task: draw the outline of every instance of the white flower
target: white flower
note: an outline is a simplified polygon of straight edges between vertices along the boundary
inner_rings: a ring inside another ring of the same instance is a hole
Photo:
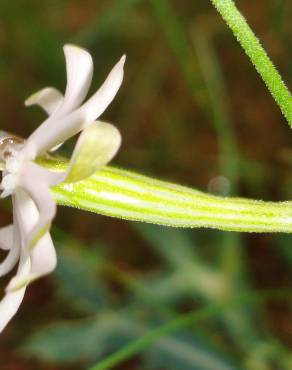
[[[121,138],[118,130],[110,124],[95,120],[103,113],[115,96],[122,82],[125,56],[116,64],[99,90],[83,104],[91,82],[93,70],[92,58],[86,50],[68,44],[64,47],[67,75],[67,85],[64,97],[56,88],[48,87],[38,92],[26,100],[25,104],[29,106],[35,104],[40,105],[50,116],[24,141],[4,133],[0,133],[0,158],[2,162],[3,174],[1,186],[2,193],[1,198],[12,194],[13,212],[13,224],[0,229],[0,248],[9,252],[0,265],[0,277],[11,271],[19,260],[17,273],[10,281],[7,287],[3,298],[0,302],[0,333],[17,311],[22,301],[26,287],[30,282],[52,271],[56,265],[56,255],[53,243],[49,233],[49,229],[56,212],[56,205],[50,192],[50,187],[64,181],[69,182],[79,181],[92,174],[99,168],[111,160],[120,146]],[[35,161],[38,157],[57,148],[66,140],[82,130],[66,172],[54,172],[40,166]]]

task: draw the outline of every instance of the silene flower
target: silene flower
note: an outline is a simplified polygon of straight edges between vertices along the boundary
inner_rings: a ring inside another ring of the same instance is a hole
[[[0,156],[2,176],[1,189],[1,198],[12,195],[13,213],[13,224],[7,226],[0,229],[0,248],[8,252],[5,258],[0,264],[0,276],[6,275],[18,264],[16,275],[11,279],[6,288],[4,296],[0,302],[0,333],[4,328],[17,311],[23,299],[27,285],[34,280],[54,270],[56,263],[56,252],[49,231],[52,220],[56,212],[56,205],[49,188],[62,182],[74,182],[79,181],[91,175],[97,170],[111,160],[119,148],[121,141],[120,133],[113,125],[96,120],[104,112],[115,96],[123,80],[123,71],[125,56],[114,66],[104,83],[93,96],[83,103],[90,86],[93,70],[93,63],[90,54],[85,50],[73,45],[64,45],[67,76],[67,86],[64,96],[55,88],[47,87],[28,98],[25,103],[28,106],[36,104],[43,108],[49,116],[31,135],[26,141],[0,131]],[[65,141],[81,131],[74,150],[67,170],[63,172],[55,172],[40,165],[39,159],[51,151],[55,150]]]

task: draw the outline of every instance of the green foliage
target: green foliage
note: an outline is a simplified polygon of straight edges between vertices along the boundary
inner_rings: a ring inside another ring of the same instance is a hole
[[[98,266],[101,258],[93,252],[88,252],[86,249],[74,248],[74,243],[70,243],[70,249],[66,249],[60,248],[58,254],[58,264],[56,272],[56,276],[58,279],[58,289],[60,296],[72,301],[73,305],[77,305],[78,308],[84,312],[89,313],[93,313],[104,307],[108,298],[106,289],[102,281],[96,279],[96,266]]]
[[[126,316],[118,312],[112,314],[107,312],[98,316],[98,319],[94,320],[82,321],[74,323],[62,323],[47,327],[32,336],[22,350],[27,354],[33,355],[51,362],[68,363],[82,359],[87,362],[96,360],[108,351],[115,349],[122,345],[127,346],[129,341],[135,341],[141,336],[143,332],[151,330],[151,325],[142,327],[138,320],[133,317]],[[217,354],[212,347],[200,344],[192,338],[187,339],[183,336],[179,337],[163,337],[151,348],[145,352],[143,356],[145,368],[152,368],[163,364],[168,366],[174,370],[178,370],[182,368],[188,369],[212,370],[215,365],[218,370],[235,370],[239,368],[228,363]],[[97,365],[96,369],[110,368]]]
[[[82,321],[74,323],[60,323],[44,329],[31,337],[22,349],[25,353],[36,356],[41,359],[56,362],[70,362],[75,361],[92,356],[98,358],[98,354],[102,354],[104,350],[104,345],[107,335],[110,330],[109,324],[116,326],[116,323],[112,320],[106,320],[97,327],[90,319],[88,322]]]
[[[148,286],[148,278],[140,279],[134,290],[139,290],[136,301],[130,295],[125,306],[125,299],[117,297],[114,311],[109,287],[105,286],[100,290],[101,280],[93,277],[99,271],[107,271],[132,293],[131,276],[119,269],[114,270],[110,263],[95,247],[89,249],[57,230],[56,235],[62,247],[59,259],[59,267],[55,278],[59,290],[76,310],[90,315],[83,319],[57,322],[39,329],[27,339],[21,350],[26,356],[32,356],[55,363],[70,363],[77,361],[88,364],[99,361],[92,369],[109,369],[115,364],[143,351],[142,357],[145,368],[156,368],[163,363],[168,365],[171,370],[194,368],[210,370],[214,368],[240,370],[241,366],[227,360],[223,354],[226,350],[219,352],[218,343],[212,338],[211,331],[202,332],[198,327],[200,320],[207,320],[217,327],[214,317],[221,318],[221,322],[227,326],[227,330],[240,329],[240,324],[234,315],[241,306],[246,308],[241,314],[248,317],[252,312],[247,304],[251,302],[274,298],[286,298],[289,291],[279,291],[247,293],[241,296],[234,292],[230,299],[215,303],[217,299],[208,295],[208,290],[201,290],[195,279],[196,268],[204,268],[203,262],[199,263],[194,246],[189,235],[180,230],[168,229],[165,240],[161,236],[158,226],[146,225],[137,228],[137,231],[147,238],[156,250],[162,252],[161,256],[166,263],[171,262],[173,272],[193,275],[193,284],[182,286],[184,293],[187,288],[194,293],[189,295],[195,297],[197,293],[211,303],[186,315],[179,316],[169,310],[173,304],[162,299],[161,294],[165,291],[159,289],[162,279],[158,279]],[[254,359],[247,357],[247,361],[253,362],[261,356],[261,362],[266,364],[264,369],[269,369],[267,362],[271,356],[270,352],[261,354],[261,347],[271,345],[263,339],[241,328],[235,335],[234,340],[239,343],[243,334],[248,343],[246,350]],[[181,245],[188,257],[188,261],[174,258],[173,249]],[[280,347],[271,357],[276,358],[286,351]],[[174,302],[183,301],[183,295],[174,289],[173,294],[181,297]],[[206,280],[211,279],[212,271],[209,267],[206,271]],[[104,360],[100,360],[110,351],[118,351]],[[152,299],[144,293],[151,289]],[[96,288],[90,288],[90,295],[87,288],[91,286]],[[250,370],[257,368],[249,365]],[[80,267],[80,260],[84,262]],[[244,321],[245,325],[251,321]]]
[[[105,287],[102,294],[97,289],[88,295],[86,286],[96,286],[96,282],[93,278],[94,270],[98,270],[98,266],[107,263],[95,249],[81,252],[84,246],[75,244],[63,233],[57,230],[58,239],[67,247],[63,247],[60,256],[60,262],[56,277],[60,292],[64,293],[66,297],[75,308],[83,313],[93,308],[92,313],[99,312],[93,316],[89,316],[88,318],[56,323],[42,328],[29,337],[21,350],[26,356],[32,356],[55,363],[71,363],[78,360],[87,363],[97,360],[109,351],[116,350],[137,340],[147,332],[153,330],[157,324],[150,310],[146,315],[150,317],[142,323],[140,317],[146,314],[145,307],[138,302],[131,302],[122,309],[110,310],[111,302],[105,298],[110,296],[110,292]],[[220,369],[238,369],[220,356],[214,345],[206,339],[202,340],[198,334],[192,335],[187,332],[179,336],[173,336],[162,338],[145,352],[143,356],[145,366],[155,366],[162,362],[169,363],[173,370],[184,368],[212,369],[216,365]],[[99,296],[104,296],[104,304],[92,308],[92,304],[97,303]],[[85,254],[82,259],[85,263],[79,267],[77,263],[84,252]],[[153,299],[159,299],[159,294],[153,293]],[[160,320],[159,325],[163,324],[164,320]],[[93,295],[98,298],[93,300]],[[149,304],[144,296],[144,301]]]
[[[200,320],[208,318],[221,312],[229,309],[232,304],[239,304],[247,300],[257,300],[268,299],[272,296],[287,297],[292,291],[274,291],[264,292],[264,294],[254,293],[250,293],[242,296],[236,299],[219,304],[212,304],[202,309],[183,316],[179,317],[168,323],[150,331],[142,337],[135,341],[134,341],[100,363],[90,368],[89,370],[104,370],[109,369],[113,366],[144,349],[161,337],[163,337],[170,333]]]

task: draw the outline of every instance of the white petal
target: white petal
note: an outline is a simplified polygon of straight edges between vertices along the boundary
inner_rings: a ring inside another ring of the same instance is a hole
[[[125,61],[125,56],[123,56],[120,61],[116,64],[99,90],[81,107],[62,119],[57,119],[52,122],[50,119],[46,121],[38,128],[34,132],[28,139],[24,148],[24,154],[26,151],[26,156],[34,157],[37,155],[45,152],[76,134],[82,130],[98,118],[104,111],[114,98],[123,80],[123,68]]]
[[[1,245],[5,245],[6,249],[9,249],[9,252],[5,259],[1,262],[0,267],[0,277],[4,276],[12,270],[16,264],[19,258],[20,254],[20,239],[19,230],[16,218],[15,210],[13,207],[13,213],[14,223],[13,225],[9,225],[5,227],[0,230],[0,235]]]
[[[34,182],[40,182],[45,184],[48,186],[53,186],[59,183],[60,172],[56,172],[49,170],[46,168],[34,162],[24,162],[21,166],[20,170],[19,171],[20,175],[18,178],[18,185],[22,184],[22,182],[27,180],[27,178],[34,179]]]
[[[10,250],[8,254],[4,260],[0,264],[0,277],[4,276],[12,270],[16,264],[19,258],[20,252],[20,246],[16,244],[14,244],[12,248]]]
[[[0,248],[5,250],[9,250],[11,248],[13,241],[13,224],[10,224],[10,225],[0,228]]]
[[[25,293],[25,287],[24,287],[14,292],[7,293],[4,297],[0,302],[0,334],[8,323],[17,312],[22,301]],[[18,270],[16,276],[20,278],[28,274],[30,270],[30,261],[24,254],[20,261]]]
[[[93,64],[91,56],[87,51],[79,47],[72,45],[64,45],[64,52],[66,61],[67,81],[67,85],[64,98],[62,95],[57,89],[49,87],[42,90],[34,94],[25,101],[25,105],[28,106],[35,104],[40,105],[47,113],[55,118],[57,117],[61,117],[75,109],[82,103],[86,96],[89,89],[92,78],[93,70]]]
[[[15,212],[15,217],[18,221],[20,231],[22,246],[23,248],[25,245],[24,240],[24,236],[31,232],[34,227],[37,223],[39,219],[39,212],[37,207],[34,202],[28,194],[28,193],[21,189],[19,187],[12,197],[13,203],[13,208]]]
[[[67,80],[67,85],[63,103],[58,113],[58,116],[62,116],[78,107],[84,100],[88,92],[91,83],[93,71],[93,64],[91,55],[84,49],[73,45],[65,45],[64,50],[66,62]]]
[[[39,91],[31,96],[25,101],[25,105],[28,106],[34,105],[38,105],[44,109],[49,116],[51,116],[55,113],[54,117],[56,117],[56,113],[60,110],[58,108],[61,106],[64,99],[62,94],[56,89],[52,87],[48,87]],[[60,143],[50,150],[52,153],[61,147],[63,143]]]
[[[55,268],[57,263],[57,259],[55,249],[51,238],[49,233],[45,233],[41,239],[37,242],[32,251],[30,255],[30,259],[31,267],[29,271],[25,274],[17,275],[11,280],[6,288],[6,293],[12,293],[17,291],[25,287],[33,281],[39,278],[52,272]]]
[[[25,287],[15,292],[11,293],[7,293],[4,297],[0,302],[0,333],[3,330],[11,319],[16,313],[23,299],[25,291]],[[21,234],[24,230],[24,226],[28,226],[26,224],[31,221],[26,212],[23,212],[22,215],[24,217],[23,222],[19,223],[21,214],[20,210],[26,201],[27,196],[23,192],[23,198],[18,190],[17,194],[13,195],[14,225],[18,232],[14,232],[14,240],[13,242],[16,249],[20,250],[21,240]],[[27,254],[23,249],[20,256],[20,260],[16,276],[20,278],[27,275],[30,271],[30,260],[27,256]],[[23,209],[23,211],[27,211],[27,209]]]
[[[85,121],[88,123],[92,122],[98,118],[105,110],[113,100],[120,87],[123,80],[124,72],[124,65],[126,58],[125,54],[111,71],[107,78],[103,84],[99,89],[80,109],[85,118]]]
[[[70,182],[80,181],[81,180],[88,177],[94,173],[100,168],[108,163],[114,156],[120,147],[121,141],[121,136],[117,128],[109,123],[101,122],[94,122],[82,132],[78,140],[73,153],[65,181]]]
[[[38,171],[40,166],[32,167],[32,163],[28,163],[22,168],[23,174],[20,178],[19,182],[19,186],[28,194],[37,208],[37,221],[33,225],[31,229],[27,231],[26,236],[26,242],[29,249],[33,247],[43,235],[47,232],[51,225],[51,222],[55,215],[56,211],[56,204],[49,189],[48,183],[45,182],[45,179],[39,176],[33,176],[34,173],[33,170]],[[33,208],[31,204],[30,208]]]
[[[13,197],[13,201],[15,213],[15,218],[18,222],[20,234],[20,242],[22,245],[22,253],[21,257],[24,262],[29,261],[31,267],[24,272],[25,273],[18,274],[11,280],[6,288],[6,293],[13,293],[24,288],[32,281],[42,276],[51,272],[56,267],[56,255],[53,243],[49,233],[47,232],[39,239],[35,243],[34,247],[30,252],[26,241],[27,237],[35,227],[36,221],[38,224],[39,216],[39,212],[33,200],[22,190],[18,189]]]
[[[26,107],[27,106],[38,105],[46,111],[48,115],[52,115],[61,105],[63,100],[63,95],[56,89],[52,87],[47,87],[30,96],[25,102]]]
[[[0,186],[0,189],[3,190],[0,196],[1,199],[3,199],[8,196],[9,196],[14,192],[15,188],[17,185],[18,178],[15,174],[11,173],[8,173],[3,176]]]
[[[38,242],[36,246],[33,249],[31,255],[32,267],[31,272],[38,277],[51,273],[56,267],[57,259],[55,250],[50,234],[46,233]]]

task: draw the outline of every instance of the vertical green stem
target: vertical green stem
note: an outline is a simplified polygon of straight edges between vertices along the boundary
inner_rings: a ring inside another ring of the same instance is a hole
[[[211,0],[211,1],[226,22],[252,62],[264,81],[288,122],[292,128],[292,96],[277,70],[268,56],[266,52],[240,12],[232,0]]]

